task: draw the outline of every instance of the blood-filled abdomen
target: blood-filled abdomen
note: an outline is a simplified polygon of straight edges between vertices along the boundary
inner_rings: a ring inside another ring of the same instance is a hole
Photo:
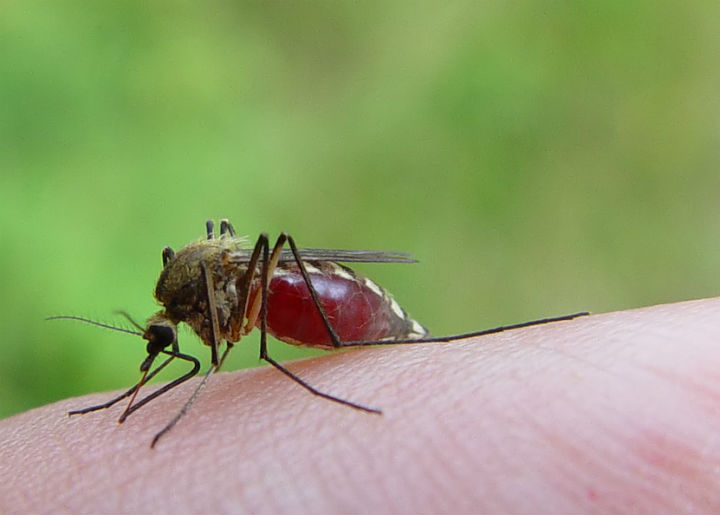
[[[367,341],[422,338],[428,335],[427,331],[418,323],[409,317],[390,294],[370,280],[341,265],[329,262],[310,262],[305,265],[314,288],[331,325],[342,342]],[[280,340],[293,344],[321,347],[333,347],[332,340],[301,273],[295,264],[281,264],[275,271],[269,285],[267,317],[267,331]],[[260,329],[261,321],[259,316],[255,326]],[[258,293],[259,287],[253,291],[253,297]]]

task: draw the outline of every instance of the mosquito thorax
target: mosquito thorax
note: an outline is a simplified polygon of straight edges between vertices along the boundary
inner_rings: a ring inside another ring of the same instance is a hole
[[[244,248],[247,239],[230,236],[225,236],[218,238],[193,242],[176,252],[163,250],[164,267],[158,279],[155,290],[155,297],[165,308],[164,317],[173,323],[186,322],[208,346],[212,341],[210,321],[206,314],[208,312],[206,283],[201,262],[205,266],[214,279],[217,308],[222,328],[225,328],[227,321],[236,307],[237,301],[235,286],[239,271],[237,266],[228,265],[226,257],[232,252]]]
[[[208,263],[214,262],[220,250],[217,244],[220,240],[204,240],[189,244],[176,253],[169,255],[163,250],[164,266],[157,283],[155,290],[155,298],[166,306],[180,297],[190,295],[194,296],[201,284],[202,274],[200,266],[201,261]]]
[[[230,252],[243,248],[246,242],[245,238],[229,237],[216,238],[218,239],[196,241],[187,245],[175,254],[170,248],[163,249],[163,258],[164,266],[155,288],[155,298],[166,306],[176,302],[182,302],[188,298],[193,298],[197,296],[198,291],[202,291],[203,279],[200,263],[204,262],[215,274],[223,265],[223,256]]]

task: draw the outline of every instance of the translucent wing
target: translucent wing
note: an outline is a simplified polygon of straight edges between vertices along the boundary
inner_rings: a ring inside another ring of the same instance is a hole
[[[309,249],[298,249],[299,256],[304,260],[315,261],[352,262],[381,263],[413,263],[418,261],[411,254],[400,252],[369,250]],[[230,262],[240,263],[249,262],[252,252],[252,250],[240,250],[230,253]],[[281,251],[279,262],[290,262],[294,261],[294,257],[292,253],[289,249],[285,249]]]

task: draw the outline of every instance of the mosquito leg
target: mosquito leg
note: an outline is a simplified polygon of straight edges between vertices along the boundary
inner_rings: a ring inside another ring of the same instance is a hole
[[[250,261],[248,268],[253,275],[248,276],[248,285],[254,276],[260,252],[263,252],[263,258],[261,275],[263,275],[262,282],[262,295],[256,296],[250,309],[247,316],[247,323],[245,329],[246,333],[250,331],[255,325],[261,310],[261,306],[270,281],[279,261],[284,246],[288,238],[287,233],[281,233],[273,247],[272,253],[268,257],[269,241],[267,236],[264,232],[259,238]]]
[[[90,412],[108,408],[133,394],[142,383],[139,382],[124,393],[117,397],[103,404],[68,412],[68,415],[84,414]],[[171,361],[175,358],[171,356],[158,366],[145,378],[145,382],[151,379]]]
[[[238,297],[239,299],[238,304],[230,317],[231,320],[239,320],[241,325],[244,321],[248,312],[247,322],[243,328],[238,328],[238,335],[243,335],[248,333],[253,329],[260,311],[260,299],[257,295],[249,314],[248,311],[248,306],[250,295],[250,291],[252,283],[257,274],[257,267],[262,249],[269,245],[267,234],[262,233],[259,237],[254,247],[253,252],[246,268],[247,271],[237,283],[236,288],[239,293]],[[233,344],[227,340],[227,346],[216,369],[221,367]],[[228,221],[228,227],[233,228],[231,227]]]
[[[202,380],[193,393],[173,419],[160,431],[155,435],[151,443],[151,449],[155,446],[161,437],[172,429],[178,422],[188,411],[199,395],[201,391],[206,385],[212,372],[217,371],[218,367],[214,366],[211,366],[204,376]],[[227,352],[223,356],[223,360]]]
[[[148,370],[158,353],[149,353],[148,355],[140,367],[140,372],[145,371],[139,382],[134,393],[130,399],[126,408],[120,416],[120,421],[124,420],[127,416],[131,407],[133,405],[141,387],[148,381]],[[172,341],[172,354],[177,355],[180,353],[177,339]]]
[[[220,361],[218,358],[218,351],[220,335],[219,324],[215,297],[214,282],[205,262],[200,260],[200,266],[204,276],[207,288],[209,316],[211,320],[212,336],[212,364],[196,389],[177,414],[162,430],[155,435],[151,444],[152,449],[162,436],[172,429],[191,407],[208,381],[211,373],[216,372],[232,347],[229,341]],[[195,375],[200,367],[198,360],[193,357],[179,354],[175,347],[173,351],[178,357],[184,356],[195,363],[192,371],[150,395],[132,408],[136,409],[156,396],[161,394]]]
[[[240,299],[236,314],[238,320],[244,321],[247,313],[247,322],[242,330],[243,334],[248,334],[253,328],[260,310],[259,298],[256,297],[250,310],[248,310],[248,304],[252,282],[257,273],[257,266],[262,249],[269,245],[268,237],[266,233],[262,233],[258,238],[247,266],[247,271],[237,286],[237,291],[241,292]]]
[[[377,409],[372,408],[344,399],[332,395],[321,391],[317,389],[278,363],[267,355],[267,351],[260,357],[264,360],[310,392],[315,395],[347,406],[367,412],[377,414],[382,414],[382,411]]]
[[[283,247],[288,236],[282,232],[276,241],[268,260],[263,261],[263,274],[267,276],[268,285],[277,266],[281,253]],[[247,321],[245,329],[246,333],[252,329],[257,321],[260,311],[261,297],[256,296],[250,309],[247,316]],[[266,234],[263,233],[256,244],[255,252],[259,252],[263,247],[269,247],[269,241]],[[256,265],[252,268],[247,269],[255,271]],[[254,253],[252,258],[255,258]]]
[[[229,221],[228,219],[223,219],[221,220],[220,231],[220,235],[223,236],[227,233],[228,234],[232,237],[236,237],[236,233],[233,227]]]
[[[421,338],[419,339],[401,339],[393,340],[341,342],[341,347],[347,347],[391,345],[404,344],[435,343],[451,342],[456,340],[487,335],[536,325],[540,325],[563,321],[572,320],[576,318],[589,315],[589,312],[580,312],[572,314],[529,321],[472,332],[446,336]]]
[[[121,423],[131,414],[152,400],[181,384],[197,374],[200,368],[200,363],[195,357],[177,352],[173,351],[167,351],[163,350],[162,352],[172,357],[184,360],[192,363],[194,368],[182,376],[167,384],[145,397],[127,409],[117,422]]]
[[[313,394],[320,397],[357,409],[371,413],[382,414],[380,410],[374,409],[328,394],[317,389],[281,365],[269,356],[267,350],[267,299],[269,280],[269,269],[271,261],[267,244],[262,249],[263,255],[263,259],[261,279],[261,307],[260,311],[261,323],[261,328],[260,358],[266,361],[278,370]],[[279,252],[286,239],[294,245],[289,237],[283,233],[279,238],[273,251],[274,254]],[[306,270],[303,275],[309,284],[309,279]],[[296,248],[294,252],[297,258]],[[317,302],[316,294],[315,298]]]
[[[568,320],[583,316],[589,315],[588,311],[566,315],[541,319],[493,328],[464,334],[440,337],[432,337],[416,339],[375,340],[343,342],[334,330],[319,300],[317,293],[313,287],[293,239],[288,235],[287,240],[315,304],[327,329],[334,347],[353,347],[371,345],[382,345],[449,342],[460,339],[490,334],[536,325]]]
[[[217,366],[219,362],[218,357],[218,349],[219,343],[218,341],[220,333],[215,294],[214,282],[212,276],[207,267],[207,265],[204,261],[200,261],[200,266],[205,280],[209,314],[210,316],[213,340],[211,347],[211,361],[214,366]]]
[[[459,339],[474,337],[497,333],[526,327],[547,324],[556,322],[572,320],[579,317],[588,316],[590,312],[580,312],[572,314],[533,320],[520,323],[513,324],[467,333],[442,337],[433,337],[421,340],[423,341],[443,343],[453,341]]]
[[[324,309],[320,301],[317,293],[311,281],[303,261],[300,257],[298,250],[292,237],[284,233],[280,236],[285,236],[291,249],[293,255],[309,291],[315,305],[316,306],[329,335],[333,346],[337,348],[342,347],[347,345],[343,343],[332,326]]]
[[[226,347],[222,355],[216,368],[217,372],[222,366],[226,358],[230,351],[234,346],[233,342],[226,341]]]
[[[207,239],[209,240],[213,240],[214,238],[214,221],[210,219],[209,218],[206,222],[206,229]]]
[[[175,254],[173,250],[173,249],[168,246],[167,246],[163,249],[162,253],[162,257],[163,267],[165,267],[169,261],[173,258]]]

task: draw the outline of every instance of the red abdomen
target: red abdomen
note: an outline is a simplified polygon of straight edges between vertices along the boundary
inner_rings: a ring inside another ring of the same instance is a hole
[[[347,268],[330,262],[315,263],[309,262],[306,267],[315,290],[332,326],[342,342],[414,338],[421,338],[429,334],[422,326],[407,316],[390,294],[365,277],[359,275]],[[281,264],[276,270],[269,286],[267,321],[267,331],[277,338],[288,343],[311,346],[332,347],[332,341],[297,265]],[[260,327],[259,317],[255,326]]]

